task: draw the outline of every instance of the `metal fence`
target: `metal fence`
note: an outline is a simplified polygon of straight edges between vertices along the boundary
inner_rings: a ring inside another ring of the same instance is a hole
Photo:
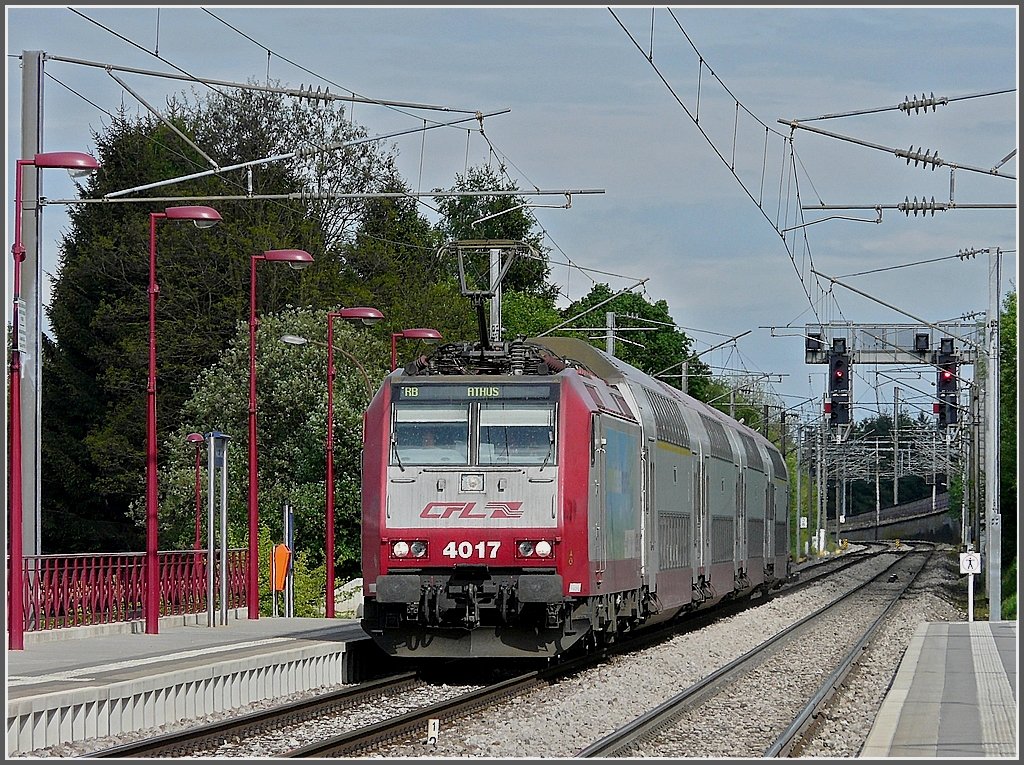
[[[145,553],[114,553],[110,554],[44,555],[24,557],[24,610],[22,616],[25,632],[133,621],[143,619],[147,585],[145,573]],[[158,552],[159,582],[159,612],[161,616],[207,612],[207,550],[183,550]],[[248,555],[246,548],[228,549],[226,563],[227,609],[242,608],[247,606],[245,578]],[[222,566],[214,566],[214,609],[221,608],[219,598]]]

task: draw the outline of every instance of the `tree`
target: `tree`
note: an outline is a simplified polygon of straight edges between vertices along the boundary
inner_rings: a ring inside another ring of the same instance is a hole
[[[324,563],[325,450],[326,438],[326,310],[290,308],[276,314],[262,316],[258,330],[257,376],[260,533],[280,542],[283,538],[282,509],[287,502],[295,515],[295,551],[314,567]],[[241,323],[226,351],[200,375],[182,409],[181,422],[160,446],[166,457],[160,473],[160,548],[191,548],[193,539],[195,504],[194,449],[185,437],[192,432],[208,433],[216,429],[231,437],[228,443],[228,536],[231,546],[244,547],[248,528],[248,460],[247,437],[248,409],[248,327]],[[374,394],[384,376],[389,350],[369,330],[334,319],[336,377],[333,403],[336,567],[340,576],[358,576],[360,555],[360,457],[362,445],[362,413],[369,400],[367,378]],[[280,341],[286,334],[303,336],[311,342],[300,348]],[[141,522],[145,507],[138,501],[132,506],[132,517]],[[344,353],[353,355],[360,363],[353,364]]]
[[[607,311],[615,314],[615,356],[653,376],[661,374],[661,379],[677,388],[681,385],[680,364],[691,352],[692,341],[685,333],[676,328],[665,301],[649,302],[642,296],[630,291],[614,297],[608,284],[596,283],[586,296],[562,310],[563,321],[572,320],[557,333],[581,336],[573,328],[588,332],[586,336],[595,347],[605,348],[607,332],[603,329]],[[688,393],[700,399],[706,392],[708,368],[698,360],[689,362]],[[662,374],[665,370],[670,370],[672,374]]]
[[[384,312],[384,323],[389,333],[412,327],[431,327],[440,331],[445,339],[463,338],[473,331],[473,319],[470,303],[460,295],[458,282],[443,266],[437,254],[441,235],[418,211],[414,198],[381,198],[368,201],[353,241],[346,248],[344,271],[348,284],[349,304],[368,304]],[[389,192],[407,192],[407,185],[396,179]]]
[[[258,280],[258,311],[273,311],[287,304],[339,305],[347,282],[338,268],[341,238],[350,233],[363,208],[360,201],[310,198],[309,193],[388,185],[394,168],[390,156],[370,143],[334,150],[328,159],[311,148],[365,137],[365,131],[347,121],[341,108],[310,104],[286,104],[281,96],[242,90],[211,96],[205,101],[171,100],[167,118],[204,150],[204,157],[156,118],[129,118],[123,111],[95,141],[102,167],[85,188],[92,198],[158,181],[192,175],[210,167],[208,156],[221,167],[302,149],[299,159],[258,166],[251,175],[253,195],[274,194],[289,198],[216,203],[224,222],[207,232],[167,222],[158,223],[157,246],[159,297],[157,302],[158,436],[161,441],[181,422],[178,413],[199,371],[214,361],[249,312],[250,256],[265,250],[292,247],[312,252],[315,263],[301,278],[287,268],[261,267]],[[54,341],[44,348],[43,433],[43,540],[45,552],[140,549],[143,528],[127,524],[126,509],[144,493],[148,320],[149,213],[163,210],[168,204],[110,204],[74,207],[69,234],[63,240],[49,315]],[[249,189],[245,172],[196,177],[167,187],[186,201]]]
[[[1018,415],[1017,410],[1017,294],[1014,290],[1005,297],[1000,315],[999,335],[1000,355],[1000,499],[1002,530],[1002,615],[1003,619],[1015,619],[1017,615],[1016,577],[1018,548],[1017,539],[1018,524],[1017,511],[1018,500],[1017,487]]]
[[[513,240],[529,245],[537,253],[537,257],[517,258],[510,266],[502,284],[502,289],[546,297],[553,302],[558,290],[547,282],[550,269],[538,222],[519,196],[497,195],[438,196],[435,200],[441,216],[438,228],[445,242],[465,240]],[[496,191],[516,191],[519,187],[505,175],[503,166],[497,170],[490,165],[468,168],[466,175],[457,175],[451,192]],[[483,252],[475,270],[486,275],[487,258]],[[447,266],[451,274],[456,274],[457,264],[448,262]]]

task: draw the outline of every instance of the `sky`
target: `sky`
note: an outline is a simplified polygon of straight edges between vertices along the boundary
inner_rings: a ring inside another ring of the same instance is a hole
[[[475,122],[385,139],[399,151],[399,171],[416,190],[448,188],[467,167],[500,160],[521,189],[598,192],[545,195],[528,198],[544,235],[563,302],[581,298],[597,280],[619,290],[634,287],[652,301],[664,300],[674,321],[693,339],[701,358],[719,374],[758,379],[806,421],[819,416],[827,366],[804,363],[805,324],[911,324],[953,322],[989,308],[989,255],[958,259],[961,250],[998,248],[1002,253],[1001,293],[1017,289],[1018,6],[658,6],[162,6],[4,6],[6,10],[8,241],[13,241],[13,169],[21,147],[21,52],[35,50],[57,57],[241,83],[271,80],[284,87],[317,86],[382,100],[435,105],[485,114],[483,139]],[[52,59],[45,62],[43,151],[90,150],[120,105],[144,115],[147,107],[102,68]],[[930,410],[935,373],[927,367],[858,364],[854,381],[855,420],[892,411],[894,383],[912,413]],[[384,136],[465,115],[356,103],[352,115],[373,136]],[[157,109],[190,83],[117,71],[130,88]],[[43,270],[53,275],[61,235],[67,230],[66,205],[44,207]],[[65,173],[49,169],[41,180],[45,198],[75,197]],[[960,204],[957,209],[908,216],[894,206],[911,199]],[[914,113],[894,108],[903,101],[930,96],[946,103]],[[895,150],[918,152],[919,163],[896,155]]]

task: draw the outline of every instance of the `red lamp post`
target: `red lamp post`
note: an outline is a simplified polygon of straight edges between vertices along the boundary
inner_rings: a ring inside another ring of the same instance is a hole
[[[373,393],[371,384],[365,368],[355,356],[341,348],[335,349],[333,342],[333,319],[339,317],[354,322],[361,322],[369,326],[383,319],[381,312],[374,308],[367,307],[343,308],[336,312],[329,312],[327,316],[327,344],[313,342],[327,347],[327,404],[326,449],[325,548],[326,576],[325,597],[325,616],[332,619],[335,615],[334,591],[335,587],[334,542],[335,529],[334,524],[334,512],[335,506],[334,491],[333,451],[334,447],[333,430],[333,391],[335,375],[333,351],[338,350],[360,370],[366,384],[368,398],[372,398]],[[283,335],[281,341],[293,345],[304,345],[311,342],[303,337],[292,335]]]
[[[256,351],[256,330],[258,323],[256,316],[256,264],[260,261],[283,262],[298,271],[311,265],[313,258],[307,251],[293,249],[266,250],[251,256],[249,334],[249,383],[248,438],[248,467],[249,481],[248,504],[248,549],[247,584],[248,619],[259,619],[258,558],[258,477],[256,432],[257,414],[255,357]]]
[[[361,321],[369,326],[383,319],[381,312],[375,308],[359,307],[343,309],[327,313],[327,415],[326,450],[326,502],[325,525],[326,595],[325,614],[326,618],[333,618],[335,614],[335,599],[334,534],[335,530],[334,517],[333,434],[333,390],[335,374],[333,359],[333,318],[338,317],[351,321]]]
[[[22,240],[22,172],[25,165],[40,168],[63,168],[75,175],[91,172],[99,167],[99,162],[89,154],[77,152],[38,153],[31,159],[18,159],[16,165],[14,242],[12,247],[13,265],[13,290],[12,345],[9,373],[10,381],[10,441],[9,445],[10,499],[9,507],[10,519],[10,574],[8,606],[9,650],[24,650],[24,599],[22,443],[20,384],[21,371],[20,314],[19,307],[21,299],[21,265],[26,255]]]
[[[195,446],[195,515],[194,538],[194,550],[200,550],[201,528],[201,453],[205,440],[204,436],[199,433],[192,433],[187,436],[186,440]]]
[[[406,339],[421,339],[430,342],[435,342],[441,340],[442,336],[436,329],[428,328],[409,328],[391,334],[391,371],[397,370],[397,339],[401,338]]]
[[[150,213],[149,280],[149,365],[147,391],[147,446],[146,469],[146,596],[144,605],[146,634],[158,634],[159,606],[158,528],[157,469],[156,403],[156,301],[159,290],[156,280],[156,224],[158,220],[191,220],[200,228],[211,227],[221,220],[220,214],[213,208],[202,206],[180,206],[166,208],[163,213]]]

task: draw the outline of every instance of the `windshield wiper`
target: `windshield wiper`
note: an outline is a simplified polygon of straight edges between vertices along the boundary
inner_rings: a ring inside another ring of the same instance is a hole
[[[397,437],[392,433],[391,442],[394,453],[396,463],[403,473],[405,469],[401,461],[398,447],[397,442]]]
[[[549,448],[545,457],[540,467],[540,471],[543,471],[547,464],[553,453],[553,436],[549,432]]]

